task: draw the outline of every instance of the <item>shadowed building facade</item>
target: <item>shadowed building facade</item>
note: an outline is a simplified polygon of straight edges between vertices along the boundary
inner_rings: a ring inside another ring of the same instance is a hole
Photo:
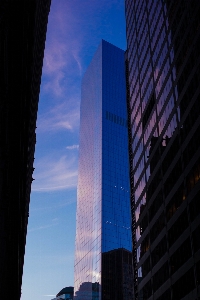
[[[81,300],[128,299],[132,300],[133,294],[128,277],[132,278],[132,267],[130,267],[132,243],[131,238],[131,231],[129,175],[128,148],[127,109],[124,58],[124,51],[103,40],[85,74],[82,83],[82,91],[80,123],[80,142],[78,184],[77,221],[75,259],[75,300]],[[124,290],[119,293],[115,292],[116,286],[115,277],[122,278],[124,273]],[[120,266],[116,273],[115,263]],[[105,265],[106,260],[113,262]]]
[[[200,160],[200,17],[200,2],[193,0],[189,1],[133,0],[126,0],[127,42],[127,75],[129,83],[128,91],[129,103],[128,111],[130,124],[129,130],[131,178],[131,194],[133,241],[135,299],[173,300],[182,299],[200,299],[200,293]]]
[[[61,290],[56,296],[57,297],[51,300],[73,300],[74,291],[74,287],[68,286],[70,287],[66,287]]]
[[[133,279],[132,256],[132,252],[122,248],[117,249],[102,253],[102,265],[103,273],[102,279],[103,295],[103,299],[133,299]]]
[[[21,295],[21,288],[24,258],[27,228],[29,209],[30,193],[32,180],[34,154],[36,138],[35,133],[39,93],[45,41],[48,16],[51,0],[1,0],[0,3],[0,291],[2,299],[6,298],[8,294],[8,287],[12,287],[12,292],[15,299],[19,300]]]

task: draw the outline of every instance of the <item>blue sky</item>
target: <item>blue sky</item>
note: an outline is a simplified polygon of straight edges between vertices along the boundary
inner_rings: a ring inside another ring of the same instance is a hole
[[[76,216],[76,197],[79,133],[79,113],[81,94],[81,80],[101,40],[104,39],[125,50],[126,48],[125,33],[124,0],[52,0],[48,26],[41,87],[37,126],[37,140],[34,166],[35,170],[33,177],[35,178],[32,188],[24,270],[21,300],[46,300],[51,299],[65,286],[73,286],[74,282],[74,255]]]

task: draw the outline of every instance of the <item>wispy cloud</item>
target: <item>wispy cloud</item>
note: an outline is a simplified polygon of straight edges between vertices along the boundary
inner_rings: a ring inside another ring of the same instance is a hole
[[[76,145],[67,146],[66,149],[71,150],[80,148],[79,147],[79,145],[78,145],[74,144]]]
[[[82,65],[80,55],[82,47],[81,39],[81,35],[78,29],[77,21],[71,9],[71,3],[68,1],[56,1],[57,3],[52,2],[51,13],[51,18],[49,22],[48,27],[46,46],[44,59],[43,72],[43,84],[42,88],[43,92],[53,94],[53,96],[59,99],[65,96],[66,92],[71,85],[74,80],[80,80],[82,73]]]
[[[74,79],[79,80],[82,73],[82,69],[81,62],[79,55],[78,45],[75,45],[79,43],[74,42],[74,51],[71,47],[72,43],[67,44],[66,42],[60,41],[53,39],[45,52],[43,73],[44,77],[43,90],[46,93],[53,93],[54,97],[60,98],[61,97],[65,97],[67,91],[72,83]]]
[[[32,232],[45,229],[49,228],[58,224],[55,223],[53,224],[51,224],[37,227],[30,229],[28,229],[28,232]]]
[[[38,207],[36,208],[32,208],[31,210],[32,212],[43,211],[55,210],[62,209],[62,208],[67,206],[76,202],[76,198],[70,199],[66,198],[68,199],[60,203],[55,202],[57,203],[54,205],[48,205],[50,204],[43,206]]]
[[[55,222],[58,221],[58,218],[55,218],[51,221]]]
[[[68,102],[64,102],[59,105],[55,106],[52,108],[47,112],[39,115],[37,125],[38,129],[37,132],[49,132],[61,130],[66,130],[73,131],[79,127],[79,120],[80,116],[79,109],[79,105],[75,106]]]
[[[72,188],[75,188],[77,184],[77,160],[75,156],[63,156],[58,159],[53,158],[52,156],[48,156],[37,161],[36,162],[36,170],[34,174],[35,181],[33,183],[32,187],[32,191],[39,192],[45,192],[61,190]]]

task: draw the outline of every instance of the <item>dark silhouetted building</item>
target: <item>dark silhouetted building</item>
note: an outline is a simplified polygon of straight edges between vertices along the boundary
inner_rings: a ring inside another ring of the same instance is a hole
[[[196,0],[187,1],[183,0],[172,1],[150,0],[126,0],[127,40],[127,53],[126,58],[128,85],[127,91],[129,102],[128,112],[129,116],[129,131],[131,178],[131,193],[133,241],[134,280],[135,299],[173,300],[182,299],[200,299],[200,293],[200,131],[200,1]]]
[[[73,300],[74,291],[74,287],[69,286],[71,287],[66,287],[61,290],[56,296],[57,297],[51,300]]]
[[[25,248],[29,208],[29,204],[32,179],[34,154],[36,138],[35,133],[39,94],[45,41],[48,16],[51,0],[1,0],[0,3],[0,291],[2,299],[6,298],[8,294],[8,288],[10,287],[16,300],[20,299]]]
[[[115,294],[116,284],[114,277],[121,278],[126,274],[133,278],[132,269],[125,270],[125,264],[131,260],[132,241],[131,236],[130,190],[129,171],[127,115],[124,51],[105,41],[102,41],[85,74],[82,83],[82,92],[80,122],[80,142],[78,184],[77,218],[75,264],[75,300],[85,300],[107,300],[109,295],[115,295],[111,300],[132,300],[132,294],[127,297],[127,292],[128,278],[125,279],[125,286],[120,285]],[[112,262],[107,270],[104,261],[110,258]],[[121,266],[118,270],[113,265]],[[118,259],[125,259],[120,263]],[[124,288],[119,293],[120,287]],[[117,273],[113,272],[114,268]]]
[[[133,277],[132,256],[132,252],[122,248],[117,249],[102,253],[102,268],[104,271],[104,276],[102,276],[102,283],[103,289],[102,291],[103,295],[103,299],[127,299],[132,300],[134,299],[133,294]]]

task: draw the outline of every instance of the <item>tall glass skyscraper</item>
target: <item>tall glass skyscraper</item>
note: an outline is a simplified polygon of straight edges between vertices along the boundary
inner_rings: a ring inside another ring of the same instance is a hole
[[[133,227],[135,299],[173,300],[188,299],[200,299],[200,84],[200,0],[126,0],[127,40],[127,70],[129,82],[129,104],[128,111],[130,120],[129,137],[131,146],[130,150],[131,182],[131,198]]]
[[[82,83],[81,115],[80,124],[80,142],[78,183],[77,219],[75,261],[75,299],[80,300],[133,299],[132,284],[133,279],[132,268],[132,253],[130,201],[128,143],[126,89],[124,59],[124,51],[102,40],[84,76]]]

